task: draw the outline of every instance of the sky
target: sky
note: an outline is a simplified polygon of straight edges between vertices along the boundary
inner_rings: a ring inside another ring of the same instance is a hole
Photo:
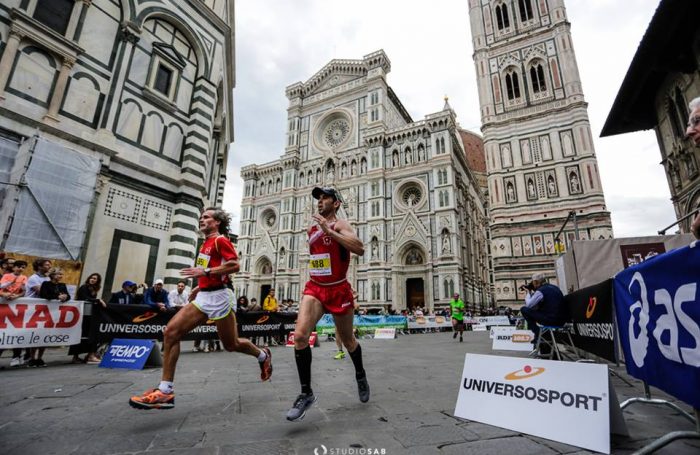
[[[234,118],[235,138],[230,151],[223,207],[233,214],[234,232],[238,233],[242,188],[241,167],[254,163],[263,164],[277,159],[284,153],[288,101],[284,88],[296,82],[305,82],[332,59],[357,59],[382,48],[392,62],[387,81],[415,121],[441,110],[446,95],[462,128],[480,133],[479,103],[473,59],[467,0],[237,0],[236,5],[235,43],[236,49],[236,86],[234,90]],[[652,235],[676,220],[654,131],[648,131],[603,138],[599,135],[631,61],[658,4],[658,0],[567,0],[566,5],[596,149],[603,186],[616,237]]]

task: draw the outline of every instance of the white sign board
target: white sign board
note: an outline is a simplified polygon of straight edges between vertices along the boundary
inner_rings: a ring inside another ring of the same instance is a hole
[[[459,385],[459,393],[454,415],[461,418],[472,420],[608,454],[610,453],[610,421],[608,371],[605,365],[470,354],[466,354],[463,373]]]
[[[49,301],[44,299],[26,298],[20,298],[12,301],[0,300],[0,349],[75,345],[81,342],[83,310],[83,301],[74,301],[62,302],[55,300]]]
[[[475,331],[487,331],[487,326],[484,324],[476,324],[472,326],[472,330]]]
[[[489,338],[493,339],[494,337],[495,330],[498,329],[502,330],[505,333],[511,333],[518,329],[514,326],[492,326],[490,329],[489,334]]]
[[[492,350],[500,350],[523,351],[528,352],[534,350],[534,345],[532,342],[534,339],[534,333],[529,330],[517,330],[513,327],[494,327],[490,330],[493,334],[493,339]]]
[[[374,338],[377,339],[395,339],[396,337],[396,329],[394,328],[377,328],[375,331]]]
[[[481,324],[489,326],[510,326],[510,319],[506,316],[502,315],[500,316],[492,316],[469,318],[465,318],[464,322],[471,324]]]

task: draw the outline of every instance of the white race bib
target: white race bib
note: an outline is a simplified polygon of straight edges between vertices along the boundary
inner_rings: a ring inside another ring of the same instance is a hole
[[[309,264],[309,272],[310,276],[328,276],[332,274],[330,255],[329,253],[325,253],[319,254],[310,255]]]

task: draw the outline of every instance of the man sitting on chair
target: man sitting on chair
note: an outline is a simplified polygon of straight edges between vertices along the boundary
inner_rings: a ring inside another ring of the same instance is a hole
[[[537,323],[547,326],[560,326],[566,323],[569,319],[569,315],[564,301],[564,297],[561,291],[557,286],[547,283],[543,273],[535,273],[530,284],[526,286],[521,286],[521,290],[526,290],[525,305],[520,310],[523,317],[527,323],[528,327],[534,334],[534,338],[533,342],[536,346],[540,333]],[[542,351],[542,346],[539,354],[549,354]]]

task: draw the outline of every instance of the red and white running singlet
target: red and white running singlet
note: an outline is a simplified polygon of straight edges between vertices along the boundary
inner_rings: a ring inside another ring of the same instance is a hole
[[[209,268],[217,267],[223,263],[231,260],[238,259],[237,253],[229,239],[223,235],[208,237],[202,245],[196,260],[196,267]],[[212,274],[209,276],[202,276],[198,278],[198,285],[199,289],[217,287],[228,282],[228,275]]]
[[[348,269],[350,261],[350,252],[336,241],[330,235],[326,235],[318,225],[313,225],[307,230],[310,256],[309,259],[309,274],[312,281],[322,284],[327,284],[336,283],[346,279]],[[329,228],[334,229],[335,223],[329,223]]]

